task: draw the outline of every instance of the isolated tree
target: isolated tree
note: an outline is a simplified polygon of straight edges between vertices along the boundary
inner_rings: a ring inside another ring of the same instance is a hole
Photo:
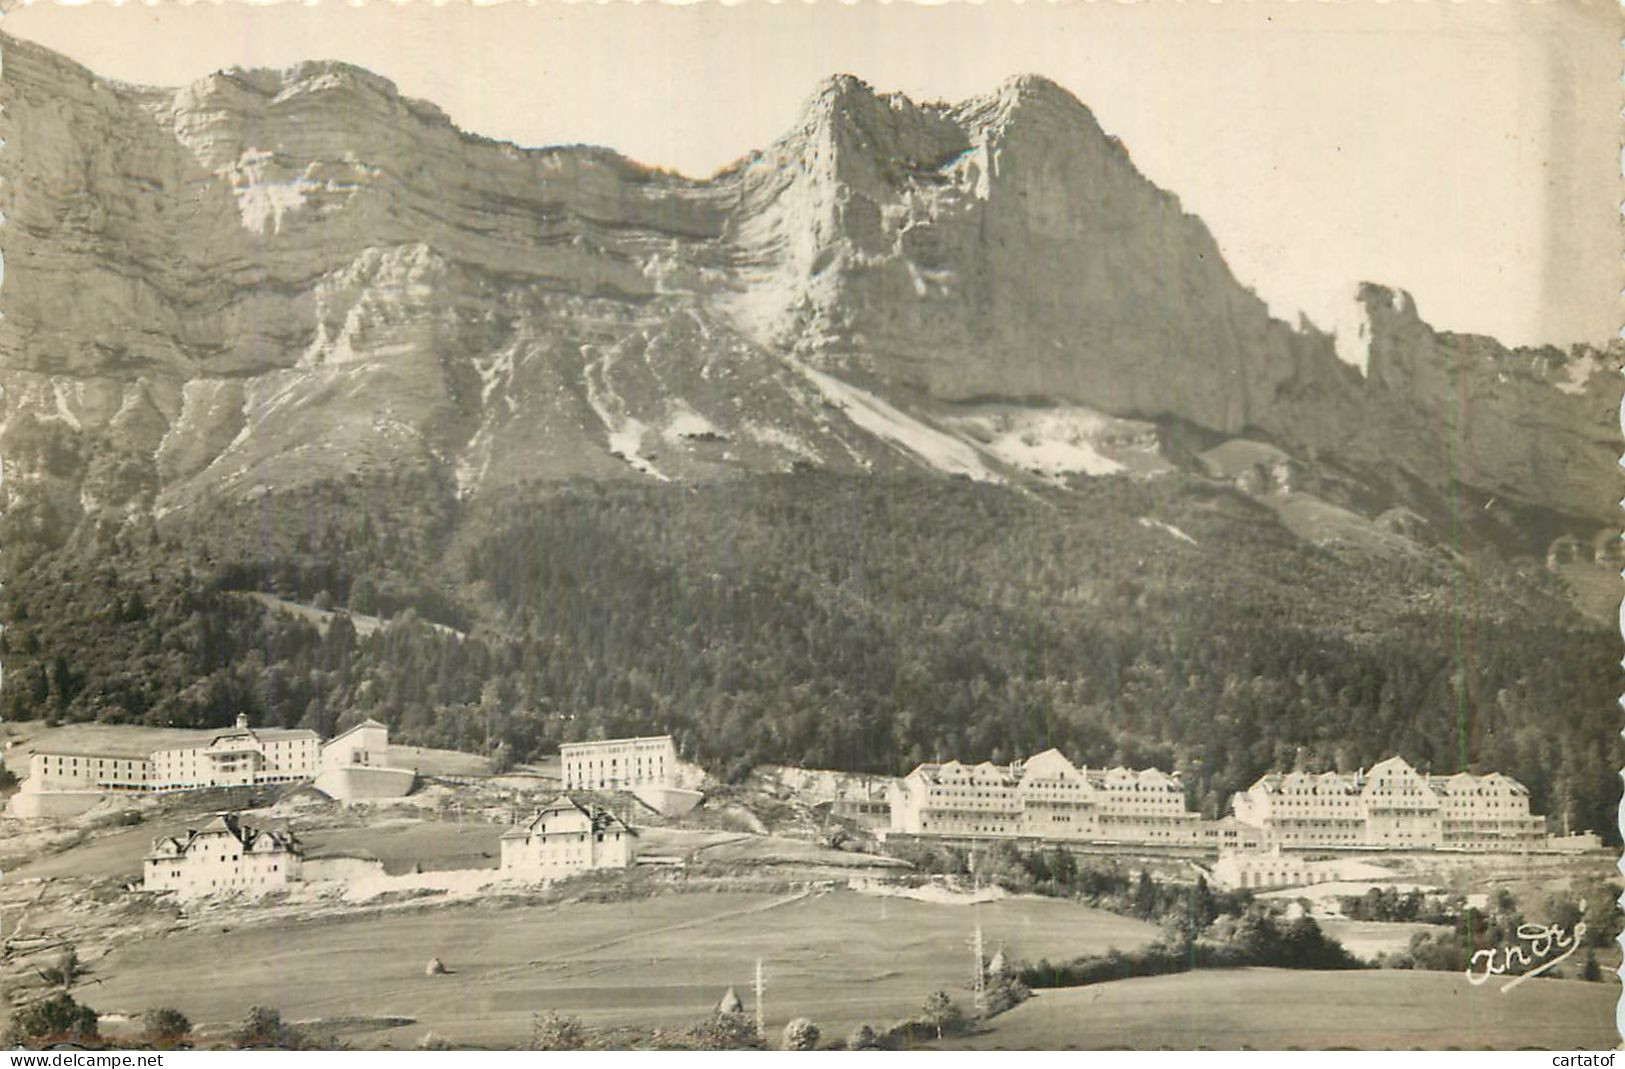
[[[795,1051],[815,1050],[821,1035],[819,1027],[806,1017],[797,1017],[788,1022],[783,1033],[783,1049]]]
[[[143,1016],[144,1035],[147,1041],[158,1047],[172,1047],[178,1045],[190,1035],[192,1026],[188,1018],[178,1010],[170,1007],[148,1009]]]
[[[15,1012],[5,1036],[7,1046],[34,1046],[52,1042],[84,1042],[99,1039],[98,1015],[94,1009],[80,1004],[67,992],[63,991],[27,1006]]]
[[[1143,919],[1149,919],[1156,915],[1157,907],[1157,888],[1148,870],[1142,870],[1135,890],[1133,910],[1135,915]]]
[[[963,1028],[965,1021],[963,1012],[952,1000],[946,991],[938,990],[930,994],[925,1000],[924,1011],[927,1020],[935,1029],[940,1040],[945,1034],[957,1032]]]
[[[538,1015],[533,1018],[532,1038],[530,1049],[540,1051],[563,1051],[580,1050],[585,1047],[586,1034],[578,1018],[550,1011],[544,1016]]]

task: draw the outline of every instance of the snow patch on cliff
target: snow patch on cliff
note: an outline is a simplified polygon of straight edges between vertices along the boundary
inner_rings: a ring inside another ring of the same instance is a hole
[[[284,215],[303,206],[306,202],[308,193],[320,188],[320,184],[302,175],[279,181],[271,178],[269,172],[274,165],[274,152],[253,148],[245,150],[237,161],[225,169],[224,175],[237,201],[243,225],[250,232],[263,236],[269,225],[273,233],[279,233]]]
[[[1563,369],[1565,379],[1555,384],[1557,389],[1565,394],[1577,395],[1585,392],[1590,378],[1602,365],[1590,351],[1581,356],[1566,363]]]
[[[955,422],[974,436],[988,452],[1003,462],[1030,472],[1054,478],[1070,474],[1097,476],[1114,474],[1125,470],[1125,465],[1102,454],[1097,448],[1098,441],[1116,425],[1114,421],[1090,409],[1071,407],[1030,412],[1013,411],[965,418]]]
[[[819,463],[823,460],[818,452],[801,438],[793,433],[782,428],[753,421],[746,421],[743,425],[744,433],[757,443],[767,447],[790,453],[798,457],[814,463]]]
[[[610,450],[635,470],[661,481],[670,481],[641,452],[643,439],[648,429],[645,424],[627,413],[625,403],[613,389],[611,374],[620,354],[611,347],[584,366],[585,393],[589,405],[607,431]],[[594,352],[593,346],[583,346],[583,356]]]
[[[1372,332],[1369,310],[1363,301],[1356,296],[1344,309],[1333,325],[1335,355],[1345,362],[1359,369],[1363,375],[1368,373]]]
[[[1176,538],[1192,545],[1198,545],[1198,541],[1176,526],[1167,523],[1150,517],[1139,517],[1137,522],[1143,527],[1162,530]]]
[[[680,444],[686,440],[705,439],[721,440],[727,438],[711,421],[679,398],[670,403],[671,414],[662,432],[662,438],[673,444]]]
[[[951,474],[964,474],[977,481],[996,482],[1005,481],[984,464],[976,448],[955,436],[928,425],[869,393],[829,375],[796,362],[794,366],[819,390],[826,402],[839,409],[857,426],[907,451],[938,470]]]

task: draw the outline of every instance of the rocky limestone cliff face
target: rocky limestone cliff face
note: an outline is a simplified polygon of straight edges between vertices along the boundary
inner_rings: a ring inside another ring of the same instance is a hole
[[[1611,523],[1617,352],[1507,351],[1488,339],[1435,334],[1401,295],[1367,289],[1369,378],[1337,359],[1331,336],[1278,322],[1229,272],[1206,226],[1143,177],[1085,106],[1049,81],[1025,76],[962,105],[918,104],[839,76],[819,88],[788,135],[705,183],[653,171],[597,147],[522,149],[461,133],[432,105],[402,98],[387,80],[342,64],[308,63],[280,72],[227,70],[176,91],[112,84],[39,47],[3,38],[6,280],[0,295],[0,443],[13,522],[48,530],[95,511],[180,507],[209,491],[243,494],[356,471],[423,468],[470,496],[539,476],[695,480],[808,465],[858,471],[904,465],[1002,481],[1157,468],[1154,419],[1270,439],[1304,456],[1442,489],[1451,479],[1540,508]]]

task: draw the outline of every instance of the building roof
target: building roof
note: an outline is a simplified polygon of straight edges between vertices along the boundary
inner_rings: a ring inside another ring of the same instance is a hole
[[[668,734],[663,735],[606,739],[598,740],[586,740],[575,742],[561,743],[560,748],[561,755],[565,750],[572,749],[588,748],[615,744],[620,744],[654,742],[672,742],[672,736]]]
[[[504,834],[503,838],[523,838],[534,834],[537,827],[549,814],[576,813],[586,818],[594,832],[617,830],[636,835],[637,831],[608,809],[596,804],[583,805],[567,794],[561,794],[551,802],[539,809],[527,823]]]
[[[302,848],[296,836],[289,830],[281,830],[243,825],[235,814],[223,813],[215,816],[199,828],[189,829],[183,834],[157,837],[146,859],[153,860],[184,855],[199,838],[226,833],[240,843],[246,851],[265,853],[281,850],[302,854]]]
[[[102,751],[98,752],[75,750],[69,751],[37,750],[29,757],[78,758],[151,763],[148,755],[128,752]]]
[[[388,731],[388,726],[373,718],[369,718],[344,730],[328,741],[329,746],[350,734],[365,729],[380,729]]]

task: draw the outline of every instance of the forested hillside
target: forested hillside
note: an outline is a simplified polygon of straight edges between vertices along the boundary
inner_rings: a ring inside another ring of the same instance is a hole
[[[326,484],[118,531],[83,526],[65,546],[13,555],[5,596],[5,717],[200,725],[225,723],[242,707],[260,722],[332,729],[367,714],[388,721],[405,740],[527,758],[572,737],[670,729],[685,753],[730,777],[763,760],[898,773],[929,758],[1010,759],[1052,745],[1089,764],[1152,764],[1181,770],[1197,805],[1216,814],[1230,793],[1272,766],[1357,768],[1396,752],[1435,771],[1502,769],[1529,783],[1538,809],[1611,834],[1619,768],[1617,638],[1574,614],[1544,570],[1417,547],[1382,555],[1308,545],[1252,499],[1193,477],[1090,479],[1065,492],[1035,493],[930,477],[864,478],[808,473],[692,486],[551,484],[461,509],[448,488],[420,476]],[[362,639],[340,614],[329,627],[263,607],[242,591],[386,617],[389,625]]]

